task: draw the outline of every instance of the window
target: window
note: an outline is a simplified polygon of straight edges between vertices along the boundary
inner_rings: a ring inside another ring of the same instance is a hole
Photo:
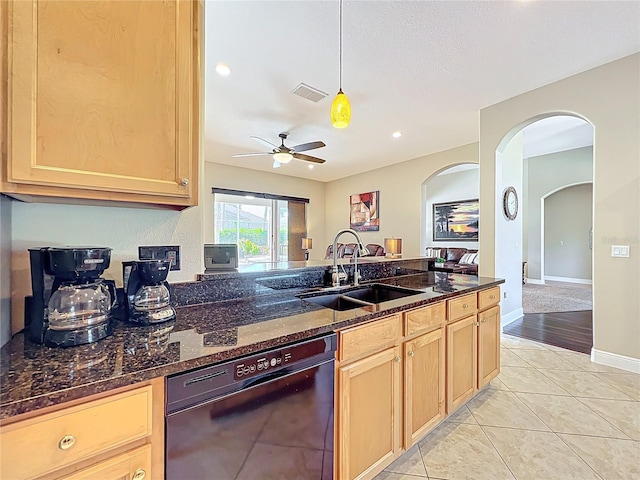
[[[238,264],[245,265],[252,263],[273,262],[304,259],[304,252],[301,248],[301,238],[306,235],[306,221],[304,213],[300,216],[300,205],[305,212],[303,203],[277,196],[225,190],[214,188],[214,243],[238,244]],[[294,232],[290,232],[290,223],[294,226]],[[295,208],[290,212],[290,205]]]

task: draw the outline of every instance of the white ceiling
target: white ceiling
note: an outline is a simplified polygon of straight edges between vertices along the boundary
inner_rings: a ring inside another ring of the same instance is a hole
[[[478,141],[479,109],[549,83],[640,51],[640,1],[344,1],[343,8],[343,89],[352,102],[352,123],[347,129],[332,128],[328,113],[339,84],[339,1],[217,1],[205,2],[205,160],[324,181],[331,180]],[[266,151],[264,146],[250,138],[252,134],[279,145],[278,133],[289,131],[288,146],[320,140],[328,146],[307,152],[328,162],[309,171],[307,162],[295,160],[274,171],[270,156],[233,158],[231,154]],[[316,104],[290,93],[301,81],[330,95]],[[213,68],[221,61],[232,69],[228,77],[218,76]],[[390,136],[397,129],[404,133],[398,140]]]

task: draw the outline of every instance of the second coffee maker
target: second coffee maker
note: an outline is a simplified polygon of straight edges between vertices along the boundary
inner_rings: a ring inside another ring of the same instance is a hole
[[[175,319],[177,313],[171,304],[171,289],[166,279],[170,269],[170,262],[166,260],[142,260],[123,263],[123,282],[129,321],[145,325],[167,321]]]

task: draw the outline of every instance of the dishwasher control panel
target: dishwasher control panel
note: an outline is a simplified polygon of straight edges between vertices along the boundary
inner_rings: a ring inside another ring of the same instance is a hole
[[[267,353],[259,356],[252,357],[239,361],[235,364],[234,375],[235,380],[245,379],[257,375],[280,368],[293,360],[295,352],[290,351],[293,349],[286,349]]]

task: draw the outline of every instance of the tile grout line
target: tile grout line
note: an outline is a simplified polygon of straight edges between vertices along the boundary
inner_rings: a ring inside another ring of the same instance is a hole
[[[482,425],[479,425],[482,432],[496,452],[503,463],[511,474],[515,480],[518,480],[517,477],[509,465],[505,460],[500,452],[495,445],[490,439]]]
[[[563,444],[564,444],[581,460],[593,471],[595,475],[602,479],[603,479],[603,477],[576,451],[570,446],[572,445],[567,444],[561,436],[556,433],[556,435],[560,440]]]

